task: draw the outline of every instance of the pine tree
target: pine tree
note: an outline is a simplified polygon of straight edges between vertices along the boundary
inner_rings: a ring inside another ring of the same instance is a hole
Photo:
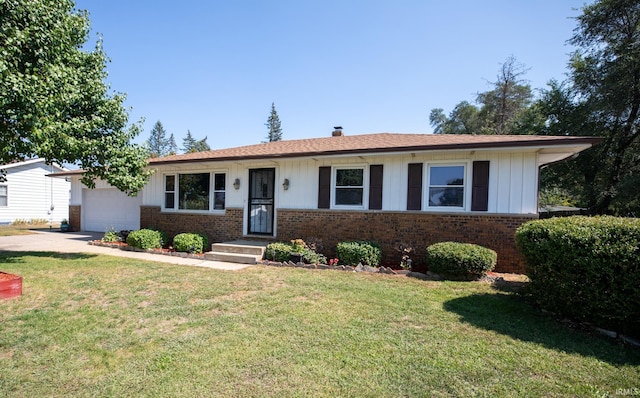
[[[151,132],[147,141],[147,149],[149,152],[149,157],[154,158],[166,155],[169,151],[168,150],[169,141],[167,138],[167,133],[162,125],[159,119],[151,130]]]
[[[193,147],[193,152],[198,152],[207,151],[211,149],[207,142],[206,143],[207,137],[205,137],[205,138],[196,142]]]
[[[270,115],[265,126],[267,126],[269,130],[269,133],[267,137],[268,142],[281,141],[282,139],[282,134],[281,123],[279,117],[275,108],[275,105],[272,101],[272,106]]]
[[[186,136],[183,139],[183,147],[182,149],[184,153],[185,153],[195,152],[192,150],[196,144],[196,140],[193,137],[189,129]]]
[[[201,140],[196,140],[192,135],[189,129],[185,138],[183,138],[183,151],[186,153],[198,152],[210,150],[210,148],[206,141],[207,137]]]
[[[173,133],[171,133],[167,143],[168,155],[173,155],[177,154],[178,148]]]

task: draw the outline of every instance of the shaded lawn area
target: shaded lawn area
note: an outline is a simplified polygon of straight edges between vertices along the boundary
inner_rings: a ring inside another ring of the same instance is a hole
[[[34,234],[33,229],[49,230],[49,226],[42,224],[35,225],[31,224],[22,224],[18,225],[0,225],[0,236],[6,236],[23,235]]]
[[[22,253],[0,252],[0,270],[24,276],[23,297],[0,301],[0,396],[148,396],[313,397],[482,396],[585,396],[613,394],[619,389],[640,387],[640,350],[599,337],[568,329],[541,315],[515,294],[498,291],[485,283],[423,281],[404,277],[257,266],[234,272],[179,266],[90,254]]]

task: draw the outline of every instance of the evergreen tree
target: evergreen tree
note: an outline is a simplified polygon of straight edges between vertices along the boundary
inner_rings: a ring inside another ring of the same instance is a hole
[[[149,157],[160,157],[169,154],[169,150],[170,144],[169,140],[166,136],[166,132],[161,122],[157,121],[151,131],[147,143],[148,153]],[[175,139],[174,142],[175,145]]]
[[[282,139],[282,134],[281,123],[279,117],[275,108],[275,105],[272,101],[272,106],[270,115],[265,125],[269,130],[268,137],[267,135],[268,142],[281,141]]]
[[[169,138],[168,141],[167,150],[168,148],[168,155],[173,155],[177,154],[178,148],[173,133],[171,133]]]
[[[206,141],[207,137],[200,140],[196,140],[189,131],[189,129],[185,138],[183,138],[183,151],[186,153],[199,152],[206,151],[210,150],[210,148]]]
[[[102,179],[124,192],[134,195],[146,184],[150,173],[147,169],[147,154],[142,146],[132,144],[132,140],[140,133],[140,124],[129,125],[129,115],[123,104],[125,96],[121,94],[110,94],[108,86],[105,82],[107,57],[99,40],[92,51],[86,44],[91,29],[87,11],[75,10],[73,1],[0,0],[0,165],[19,159],[42,157],[49,163],[76,164],[84,170],[82,181],[88,187],[95,187],[95,179]]]
[[[197,141],[195,139],[192,135],[189,129],[186,136],[183,139],[183,147],[182,149],[184,153],[186,153],[195,152],[192,150],[195,146]]]
[[[207,137],[206,137],[201,140],[197,141],[194,146],[192,151],[194,152],[198,152],[207,151],[211,149],[207,142],[206,143]]]

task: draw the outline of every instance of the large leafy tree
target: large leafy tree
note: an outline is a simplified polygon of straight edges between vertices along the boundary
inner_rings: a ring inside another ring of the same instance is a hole
[[[92,51],[83,50],[89,34],[89,19],[86,11],[75,10],[73,0],[0,0],[0,163],[40,156],[48,162],[77,164],[85,170],[83,183],[94,188],[94,179],[101,178],[123,191],[136,194],[148,180],[147,160],[145,149],[130,142],[140,133],[140,124],[128,125],[128,113],[123,106],[124,94],[110,93],[105,82],[107,57],[99,40]]]
[[[542,175],[542,182],[546,187],[559,186],[576,195],[581,205],[586,206],[594,213],[613,212],[619,214],[640,216],[640,110],[640,2],[636,0],[601,0],[583,8],[583,14],[577,17],[578,25],[570,42],[578,47],[570,61],[570,79],[563,84],[553,83],[538,104],[548,121],[543,132],[549,134],[593,135],[603,137],[603,142],[582,154],[574,161],[551,167]]]
[[[281,122],[275,107],[275,103],[272,103],[271,111],[266,124],[265,125],[269,130],[268,137],[267,135],[268,142],[281,141],[282,139],[282,133]]]
[[[531,103],[533,98],[531,88],[522,77],[528,70],[511,55],[501,66],[495,82],[490,83],[494,86],[491,90],[476,94],[476,105],[463,101],[456,105],[447,117],[442,108],[432,109],[430,113],[430,123],[434,128],[434,132],[438,134],[510,134],[514,133],[516,125]],[[518,130],[519,133],[525,130]]]

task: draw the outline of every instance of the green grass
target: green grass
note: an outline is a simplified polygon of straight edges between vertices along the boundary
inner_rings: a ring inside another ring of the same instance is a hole
[[[126,396],[334,397],[463,396],[603,396],[619,389],[640,388],[640,351],[598,336],[572,330],[541,315],[515,294],[498,291],[487,284],[472,282],[429,282],[403,277],[256,266],[237,273],[86,254],[23,253],[0,252],[0,270],[24,276],[24,294],[19,298],[0,301],[0,397],[78,396],[83,397]]]
[[[18,224],[0,225],[0,236],[4,236],[25,235],[34,234],[33,230],[48,230],[52,228],[57,230],[59,228],[59,224],[52,225],[51,228],[48,224],[16,223]]]

